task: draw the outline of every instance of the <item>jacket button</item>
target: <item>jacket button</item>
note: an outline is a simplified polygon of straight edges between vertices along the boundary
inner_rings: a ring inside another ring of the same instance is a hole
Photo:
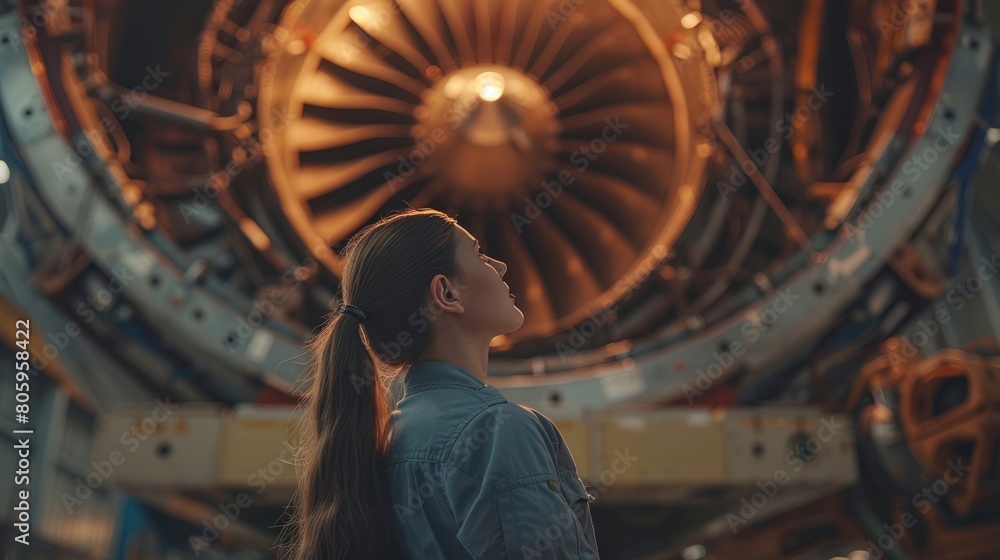
[[[549,480],[548,483],[549,486],[552,490],[557,492],[559,487],[558,482],[555,480]]]

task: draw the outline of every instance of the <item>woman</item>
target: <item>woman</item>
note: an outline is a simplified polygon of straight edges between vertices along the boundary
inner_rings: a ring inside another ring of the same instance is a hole
[[[442,559],[599,558],[587,494],[565,442],[551,421],[535,410],[507,401],[494,387],[485,383],[491,338],[520,328],[524,319],[503,279],[507,265],[482,253],[479,242],[448,215],[429,209],[408,209],[362,229],[345,247],[340,311],[310,343],[312,383],[307,395],[302,450],[291,538],[291,559]],[[394,404],[387,383],[402,376],[403,398]]]

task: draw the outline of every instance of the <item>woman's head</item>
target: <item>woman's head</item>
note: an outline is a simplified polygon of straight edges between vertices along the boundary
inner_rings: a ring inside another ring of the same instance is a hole
[[[429,347],[422,350],[423,357],[429,352],[437,358],[446,353],[443,349],[452,346],[465,346],[484,353],[488,352],[490,342],[495,336],[515,331],[524,323],[523,313],[516,307],[508,285],[502,280],[507,268],[506,264],[485,254],[479,241],[462,227],[455,225],[455,260],[457,272],[452,276],[437,274],[431,278],[425,299],[424,308],[428,310],[432,334]]]
[[[507,267],[504,263],[481,253],[478,240],[446,214],[430,209],[418,209],[394,214],[362,230],[351,239],[344,251],[345,264],[342,281],[343,300],[363,310],[367,314],[362,331],[373,352],[386,364],[398,367],[418,360],[434,336],[450,340],[457,334],[483,341],[486,346],[494,336],[514,331],[523,324],[523,314],[515,306],[503,277]]]
[[[348,314],[333,314],[308,344],[310,358],[307,373],[312,382],[302,401],[306,411],[299,428],[300,445],[297,460],[299,481],[284,538],[292,560],[351,558],[389,558],[393,512],[384,475],[384,456],[389,443],[388,420],[392,408],[386,384],[392,375],[421,358],[436,340],[450,342],[459,337],[467,343],[487,345],[492,337],[518,329],[524,316],[515,306],[503,278],[507,265],[480,253],[477,240],[448,215],[432,209],[412,209],[393,214],[359,231],[345,246],[341,289],[343,302],[361,309],[366,316],[363,322]]]

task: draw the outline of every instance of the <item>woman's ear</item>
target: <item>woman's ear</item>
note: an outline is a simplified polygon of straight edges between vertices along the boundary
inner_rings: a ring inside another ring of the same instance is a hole
[[[458,313],[464,312],[464,306],[461,301],[460,292],[455,284],[443,274],[439,274],[432,277],[429,296],[431,303],[443,311]]]

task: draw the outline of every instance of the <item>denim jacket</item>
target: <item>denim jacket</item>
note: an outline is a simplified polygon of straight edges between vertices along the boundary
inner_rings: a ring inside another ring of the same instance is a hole
[[[391,438],[386,465],[393,508],[393,534],[406,559],[491,559],[573,559],[600,560],[589,504],[592,500],[576,470],[575,461],[552,420],[535,410],[506,400],[496,388],[456,365],[441,361],[418,361],[406,372],[403,382],[404,394],[390,418]]]

